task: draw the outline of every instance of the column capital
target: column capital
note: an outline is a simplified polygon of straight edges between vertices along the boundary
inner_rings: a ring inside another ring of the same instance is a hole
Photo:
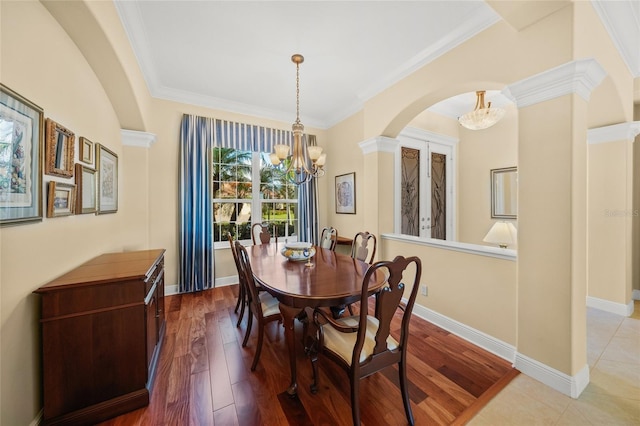
[[[519,108],[528,106],[546,101],[569,94],[576,93],[588,102],[592,90],[600,84],[606,75],[605,71],[595,58],[589,58],[572,61],[508,85],[501,93],[511,99]]]
[[[150,148],[152,144],[156,142],[156,135],[152,133],[122,129],[121,130],[122,145],[126,146],[130,146]]]
[[[358,144],[362,151],[364,155],[366,155],[375,152],[383,152],[394,153],[399,143],[397,139],[384,136],[376,136],[376,137],[369,139],[363,141]]]
[[[594,144],[627,140],[633,142],[635,137],[640,133],[640,121],[636,121],[632,122],[628,122],[595,128],[588,130],[587,137],[587,143]]]

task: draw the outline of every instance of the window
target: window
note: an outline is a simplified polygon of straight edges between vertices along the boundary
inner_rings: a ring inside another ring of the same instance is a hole
[[[214,247],[228,247],[227,236],[229,232],[239,240],[251,241],[251,227],[253,223],[265,223],[280,237],[289,237],[295,235],[297,211],[297,187],[289,182],[282,171],[272,166],[267,153],[256,153],[228,148],[214,148],[212,158],[212,185],[214,220]]]

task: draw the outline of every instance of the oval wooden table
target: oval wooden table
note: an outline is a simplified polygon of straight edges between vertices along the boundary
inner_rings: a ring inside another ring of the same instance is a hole
[[[294,322],[306,308],[325,307],[350,304],[359,300],[363,283],[363,277],[370,265],[364,262],[330,250],[316,247],[316,254],[311,260],[312,266],[308,266],[307,261],[290,261],[280,254],[283,243],[276,244],[251,245],[249,252],[253,275],[257,282],[278,299],[285,329],[285,338],[288,349],[291,374],[291,383],[287,391],[290,396],[295,396],[297,392],[296,350],[294,332]],[[386,280],[382,273],[376,273],[369,284],[370,294],[376,293]]]

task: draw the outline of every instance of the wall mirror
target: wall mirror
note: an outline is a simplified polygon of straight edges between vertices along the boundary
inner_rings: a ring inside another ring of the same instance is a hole
[[[75,137],[74,133],[47,117],[46,124],[46,133],[45,137],[46,147],[45,173],[51,175],[63,177],[72,177],[74,172]]]
[[[500,218],[517,219],[517,167],[503,168],[490,170],[491,184],[491,218]]]

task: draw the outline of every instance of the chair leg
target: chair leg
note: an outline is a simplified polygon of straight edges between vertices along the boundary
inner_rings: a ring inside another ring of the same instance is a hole
[[[361,424],[360,420],[359,397],[359,387],[360,379],[356,377],[352,374],[350,375],[351,387],[351,395],[352,417],[354,426],[358,426]]]
[[[244,316],[245,308],[248,302],[247,303],[247,298],[245,290],[242,290],[242,295],[241,302],[240,313],[238,317],[237,325],[235,326],[239,327],[243,317]]]
[[[242,347],[246,347],[251,330],[252,326],[253,319],[253,315],[250,308],[249,308],[248,313],[248,318],[247,327],[244,339],[242,345]]]
[[[234,313],[237,313],[241,303],[241,300],[243,303],[243,289],[241,284],[239,284],[238,297],[237,302],[235,306]]]
[[[401,390],[404,407],[408,423],[413,426],[414,424],[414,420],[410,403],[410,399],[409,397],[406,376],[406,363],[400,360],[399,365],[399,372],[400,390]]]
[[[258,321],[258,328],[259,326],[258,335],[258,340],[255,353],[253,362],[251,367],[251,371],[255,371],[261,352],[263,340],[264,330],[264,324],[260,324],[260,321]]]
[[[313,378],[312,376],[312,382],[310,386],[310,390],[312,394],[316,394],[318,390],[318,371],[317,366],[318,354],[316,350],[309,350],[309,357],[311,362]]]

